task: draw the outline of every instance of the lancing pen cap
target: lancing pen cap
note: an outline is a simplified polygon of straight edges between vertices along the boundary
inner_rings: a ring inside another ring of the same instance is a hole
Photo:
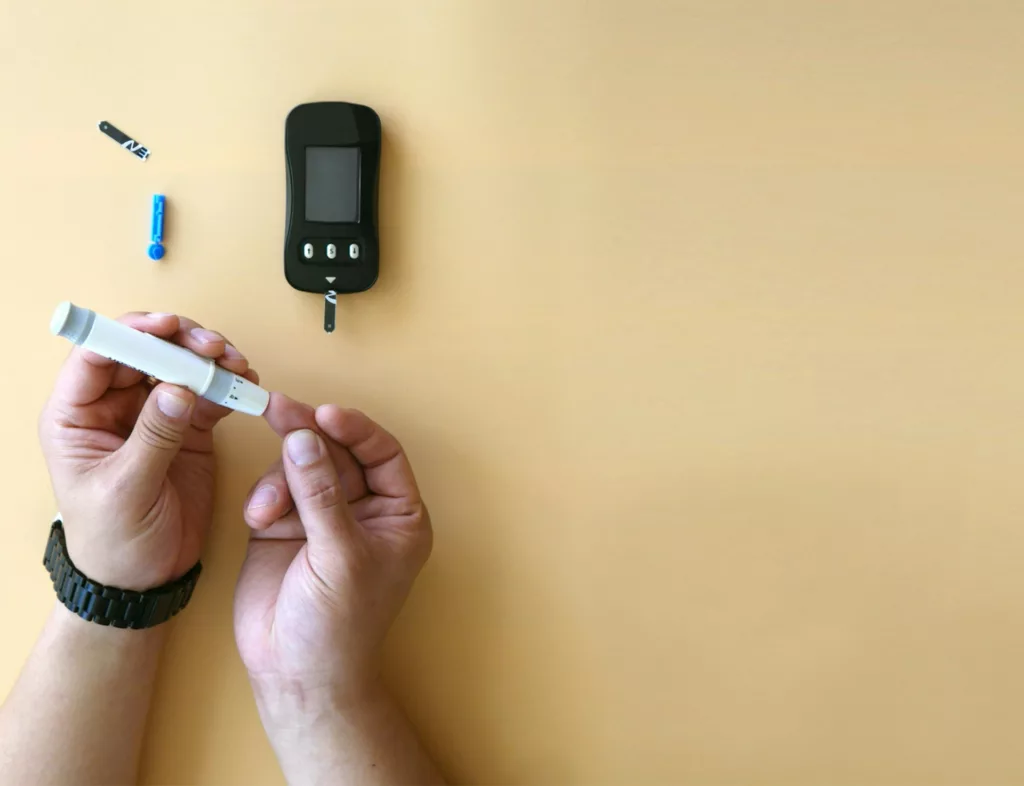
[[[162,381],[184,387],[212,402],[246,414],[261,416],[269,405],[270,394],[255,384],[218,366],[212,359],[202,357],[185,348],[97,314],[93,311],[64,302],[57,307],[51,320],[50,329],[53,334],[67,339],[84,348]]]

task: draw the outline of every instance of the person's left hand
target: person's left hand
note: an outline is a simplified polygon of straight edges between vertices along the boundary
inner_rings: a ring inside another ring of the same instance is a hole
[[[40,438],[64,524],[70,558],[87,577],[108,586],[141,591],[154,588],[183,575],[197,562],[211,523],[214,487],[213,427],[230,411],[174,385],[160,384],[153,388],[141,373],[76,346],[63,367],[53,393],[40,418]],[[259,379],[242,354],[217,333],[205,329],[189,319],[169,314],[130,313],[117,320],[137,329],[177,343],[256,383]]]

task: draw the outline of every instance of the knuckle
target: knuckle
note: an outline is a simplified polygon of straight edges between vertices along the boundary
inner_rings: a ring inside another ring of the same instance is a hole
[[[318,510],[326,510],[340,507],[345,499],[341,485],[337,480],[324,473],[315,473],[311,476],[306,478],[302,490],[302,497],[309,507]]]
[[[51,429],[55,427],[60,428],[87,428],[89,424],[80,409],[72,406],[53,398],[46,404],[41,413],[39,419],[40,428]]]
[[[140,420],[136,427],[139,440],[144,444],[152,448],[165,450],[176,447],[181,439],[181,435],[170,425],[158,420]]]

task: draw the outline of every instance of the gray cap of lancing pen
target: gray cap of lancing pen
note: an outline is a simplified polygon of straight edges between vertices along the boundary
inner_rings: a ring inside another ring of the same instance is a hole
[[[250,415],[262,415],[269,405],[270,394],[259,386],[219,366],[211,359],[202,357],[183,347],[109,319],[90,310],[65,302],[58,306],[51,320],[51,332],[89,350],[162,381],[182,386],[215,403]]]

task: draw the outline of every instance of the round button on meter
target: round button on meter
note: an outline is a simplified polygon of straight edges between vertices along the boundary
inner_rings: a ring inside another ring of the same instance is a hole
[[[303,256],[307,259],[312,259],[314,256],[314,249],[312,243],[306,243],[303,247]]]

